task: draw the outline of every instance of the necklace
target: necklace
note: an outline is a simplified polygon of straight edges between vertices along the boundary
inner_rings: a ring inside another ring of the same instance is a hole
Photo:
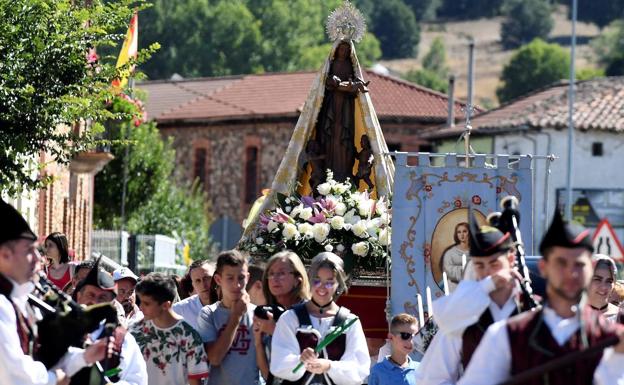
[[[606,309],[608,306],[608,302],[607,304],[600,308],[598,308],[592,305],[590,305],[591,308],[598,311],[602,311]]]
[[[311,301],[315,306],[319,308],[319,313],[322,314],[323,314],[325,308],[330,307],[333,302],[333,300],[330,300],[327,304],[323,305],[318,304],[314,299],[311,299]]]

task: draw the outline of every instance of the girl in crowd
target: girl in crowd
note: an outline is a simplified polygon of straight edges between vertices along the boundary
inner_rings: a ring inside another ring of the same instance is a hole
[[[288,309],[297,304],[309,299],[310,286],[304,265],[297,254],[289,250],[276,253],[268,260],[262,281],[262,289],[268,304],[274,308],[280,307],[284,309]],[[266,318],[254,317],[254,330],[258,340],[256,349],[258,365],[268,384],[273,383],[273,377],[269,372],[269,366],[268,361],[270,357],[271,336],[273,335],[279,315],[272,312]]]
[[[335,302],[338,297],[346,291],[346,277],[341,258],[330,252],[319,253],[312,261],[308,274],[312,285],[310,301],[296,305],[282,315],[277,323],[272,341],[272,358],[270,364],[271,373],[276,377],[286,380],[281,384],[296,384],[311,383],[345,385],[361,384],[369,373],[370,359],[366,342],[361,324],[358,319],[342,334],[318,354],[314,353],[314,348],[334,328],[355,317],[348,309],[338,306]],[[300,361],[304,363],[304,367],[292,373]]]
[[[45,254],[49,262],[46,271],[48,279],[54,283],[58,288],[63,289],[71,280],[73,276],[73,270],[70,261],[68,249],[68,242],[66,236],[59,232],[52,232],[46,239],[44,243],[45,250]]]
[[[597,254],[593,256],[594,272],[588,290],[588,299],[589,303],[592,308],[601,312],[607,320],[615,322],[618,315],[618,307],[608,301],[614,289],[617,273],[617,268],[615,262],[609,256]]]

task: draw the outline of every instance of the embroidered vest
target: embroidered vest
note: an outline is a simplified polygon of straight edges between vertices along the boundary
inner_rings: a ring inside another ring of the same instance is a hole
[[[10,296],[14,285],[2,274],[0,274],[0,294],[6,297],[13,307],[16,317],[17,322],[16,327],[20,343],[20,346],[24,354],[32,356],[35,338],[32,325],[29,322],[28,318],[24,316],[18,308],[13,302]]]
[[[308,347],[314,349],[318,344],[321,341],[316,334],[302,331],[305,327],[312,327],[312,323],[307,309],[304,303],[293,306],[293,310],[297,316],[300,326],[297,332],[296,337],[299,343],[300,353]],[[327,357],[324,352],[319,352],[319,358],[324,358],[335,361],[340,360],[344,353],[346,348],[346,334],[342,334],[336,338],[333,342],[326,347]],[[333,383],[328,376],[320,375],[316,375],[306,372],[302,378],[294,382],[282,380],[281,384],[286,385],[298,385],[307,383],[311,376],[315,377],[310,383],[317,383],[333,385]],[[332,324],[334,326],[339,326],[347,319],[350,312],[347,308],[340,307],[336,315]]]
[[[562,356],[582,349],[581,338],[581,330],[577,331],[563,346],[559,346],[543,319],[543,309],[523,313],[509,320],[507,327],[512,359],[511,374],[514,375]],[[530,385],[546,384],[551,385],[585,385],[593,383],[593,375],[602,357],[602,352],[579,361],[570,366],[547,373],[540,377],[536,377],[524,383]],[[589,344],[591,346],[604,339],[614,335],[602,317],[589,317],[595,319],[591,325],[584,325],[584,331],[587,335]]]

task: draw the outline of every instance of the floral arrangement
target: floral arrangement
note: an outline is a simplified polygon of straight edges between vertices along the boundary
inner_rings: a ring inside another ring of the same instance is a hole
[[[374,270],[385,265],[391,239],[391,211],[390,202],[382,197],[378,200],[372,199],[368,192],[358,192],[348,179],[342,183],[334,180],[332,172],[328,170],[326,181],[317,187],[318,197],[302,196],[294,192],[289,195],[278,194],[275,209],[261,214],[258,226],[251,235],[243,239],[239,245],[240,249],[268,257],[279,251],[287,249],[295,251],[304,261],[312,259],[317,253],[330,250],[343,258],[347,272],[351,272],[356,267],[370,271]]]

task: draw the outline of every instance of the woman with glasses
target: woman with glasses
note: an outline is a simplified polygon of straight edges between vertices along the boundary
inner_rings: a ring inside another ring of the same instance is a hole
[[[608,301],[614,289],[617,276],[617,268],[613,259],[605,255],[596,254],[593,258],[594,271],[588,289],[588,301],[590,306],[594,309],[602,313],[607,320],[615,322],[617,319],[619,308]]]
[[[272,310],[264,313],[264,318],[254,316],[254,330],[256,334],[261,333],[261,346],[257,346],[258,364],[263,376],[269,385],[273,383],[273,377],[269,372],[269,366],[271,339],[275,329],[276,323],[281,314],[279,309],[289,309],[293,306],[309,299],[310,286],[304,264],[296,253],[287,250],[275,254],[268,260],[262,280],[262,289],[268,304]]]
[[[341,258],[330,252],[319,253],[312,261],[308,273],[311,283],[310,301],[297,305],[283,314],[277,323],[273,336],[272,345],[271,373],[282,380],[282,384],[323,384],[352,385],[361,384],[369,373],[370,359],[366,342],[361,323],[357,320],[331,343],[317,353],[313,350],[329,333],[355,318],[348,309],[338,306],[335,302],[340,295],[346,291],[346,277]],[[304,363],[302,367],[293,372],[300,362]]]

